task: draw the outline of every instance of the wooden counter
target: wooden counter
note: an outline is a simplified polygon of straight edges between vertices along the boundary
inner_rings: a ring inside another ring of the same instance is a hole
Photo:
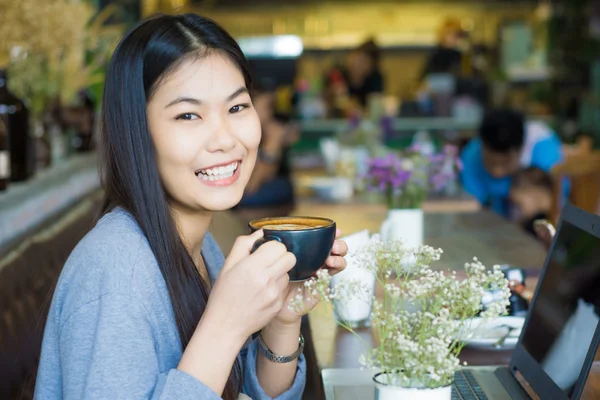
[[[97,167],[97,157],[95,153],[88,153],[73,156],[66,160],[39,173],[27,182],[12,184],[7,191],[0,193],[0,253],[20,237],[77,202],[88,194],[98,189],[100,185]]]

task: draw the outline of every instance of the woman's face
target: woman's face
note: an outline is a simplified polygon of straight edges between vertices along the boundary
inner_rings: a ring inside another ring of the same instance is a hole
[[[229,209],[240,201],[255,164],[261,133],[260,122],[252,103],[242,74],[233,62],[215,51],[199,59],[191,59],[183,63],[160,82],[147,106],[148,122],[155,148],[160,176],[172,206],[181,209],[195,211],[217,211]]]

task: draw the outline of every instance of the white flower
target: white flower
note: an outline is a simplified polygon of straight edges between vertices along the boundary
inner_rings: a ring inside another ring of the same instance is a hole
[[[469,328],[464,321],[479,315],[483,318],[495,318],[505,313],[510,293],[508,282],[499,267],[495,266],[490,272],[477,258],[465,264],[466,279],[459,280],[455,271],[445,271],[433,270],[430,265],[441,258],[443,251],[424,245],[412,248],[399,241],[384,243],[376,234],[365,247],[351,255],[360,267],[374,275],[383,295],[381,299],[369,299],[372,289],[359,280],[341,280],[335,286],[331,286],[331,276],[325,271],[319,271],[317,277],[305,282],[304,286],[292,300],[290,308],[301,311],[304,307],[304,300],[306,295],[328,302],[337,307],[352,299],[372,300],[371,320],[373,329],[379,333],[380,343],[378,347],[370,349],[359,358],[360,363],[363,367],[394,374],[404,386],[422,385],[426,387],[439,387],[451,383],[455,373],[460,367],[458,356]],[[501,290],[502,296],[482,311],[482,298],[487,290]],[[343,328],[353,330],[342,321]]]

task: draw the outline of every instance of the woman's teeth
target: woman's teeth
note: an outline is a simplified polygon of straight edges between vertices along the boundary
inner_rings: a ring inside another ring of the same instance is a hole
[[[239,164],[238,162],[234,162],[226,166],[217,167],[203,170],[200,170],[197,174],[197,176],[204,180],[212,181],[230,178],[232,176],[233,176],[237,169]]]

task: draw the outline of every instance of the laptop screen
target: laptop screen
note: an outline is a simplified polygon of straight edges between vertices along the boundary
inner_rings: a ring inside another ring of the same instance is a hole
[[[552,253],[549,257],[545,276],[538,290],[537,296],[529,315],[530,320],[523,334],[521,342],[523,347],[539,364],[543,370],[565,394],[568,398],[572,398],[574,390],[592,343],[594,335],[600,316],[600,239],[564,220],[557,234]]]

